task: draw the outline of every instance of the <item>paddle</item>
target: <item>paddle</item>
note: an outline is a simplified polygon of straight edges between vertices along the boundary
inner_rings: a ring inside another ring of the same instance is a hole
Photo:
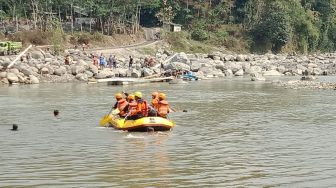
[[[120,113],[119,109],[114,109],[113,111],[113,107],[112,107],[108,114],[103,117],[100,121],[100,126],[103,126],[107,124],[113,117],[112,115],[116,115]]]

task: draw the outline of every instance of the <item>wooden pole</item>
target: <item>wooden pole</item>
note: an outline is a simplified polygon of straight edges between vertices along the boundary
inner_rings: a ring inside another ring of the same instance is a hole
[[[13,66],[16,62],[16,61],[20,59],[21,57],[22,56],[33,46],[31,45],[29,46],[15,58],[12,62],[13,63],[11,63],[7,66],[7,70],[8,69]]]

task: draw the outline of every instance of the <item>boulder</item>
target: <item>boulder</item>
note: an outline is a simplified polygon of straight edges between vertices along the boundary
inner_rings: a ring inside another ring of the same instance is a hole
[[[84,66],[80,66],[75,65],[71,66],[71,74],[76,75],[80,73],[84,73],[85,71],[85,67]]]
[[[174,70],[190,70],[190,66],[184,63],[178,62],[170,62],[172,63],[168,63],[165,67],[165,70],[169,69]]]
[[[47,67],[43,67],[40,72],[42,74],[49,74],[49,69]]]
[[[237,71],[237,73],[236,71],[234,75],[237,76],[243,76],[244,75],[244,71],[245,70],[241,69]]]
[[[60,76],[61,76],[67,73],[67,71],[65,67],[63,66],[60,67],[54,71],[54,74]]]
[[[148,68],[144,68],[142,71],[143,76],[145,77],[150,76],[154,74],[154,71]]]
[[[7,84],[9,84],[9,82],[7,78],[2,78],[1,80],[0,78],[0,83]]]
[[[141,72],[139,70],[133,69],[129,69],[131,70],[127,70],[127,77],[138,78],[142,77],[141,76]]]
[[[39,79],[33,75],[30,75],[29,77],[31,85],[32,84],[39,84]]]
[[[91,64],[91,66],[90,64],[88,70],[92,72],[93,74],[97,74],[99,70],[98,69],[96,66]]]
[[[265,77],[264,78],[261,74],[257,73],[252,73],[250,74],[251,78],[251,81],[265,81],[266,80]]]
[[[188,63],[189,63],[189,59],[187,55],[183,52],[182,52],[177,54],[172,58],[171,62]]]
[[[76,79],[82,81],[88,81],[88,75],[85,73],[80,73],[76,75]],[[92,74],[91,71],[90,73]]]
[[[10,73],[18,74],[20,71],[18,69],[14,68],[10,69],[9,70]]]
[[[20,83],[26,83],[27,79],[23,76],[19,75],[17,75],[18,78]]]
[[[3,78],[7,78],[7,72],[0,72],[0,79]]]
[[[103,79],[108,77],[108,74],[105,72],[101,72],[97,73],[94,77],[94,78],[99,79]]]
[[[224,73],[226,77],[232,77],[234,75],[231,69],[226,69],[228,70],[224,70]]]
[[[86,74],[88,78],[92,78],[93,77],[93,73],[90,71],[85,71],[85,75]]]
[[[271,71],[266,71],[262,74],[265,76],[279,76],[284,75],[275,70],[269,70]]]
[[[15,83],[19,82],[19,79],[15,73],[10,72],[8,73],[7,74],[7,78],[10,83]]]
[[[36,50],[35,51],[31,51],[31,57],[34,59],[43,59],[44,58],[44,54],[40,51]]]
[[[25,76],[29,76],[34,74],[34,71],[31,70],[30,67],[26,67],[28,68],[22,68],[21,71]]]
[[[194,60],[193,59],[190,63],[190,70],[194,72],[196,72],[201,68],[201,64],[200,61]]]
[[[127,77],[127,73],[128,69],[119,69],[118,71],[118,75],[121,77]]]

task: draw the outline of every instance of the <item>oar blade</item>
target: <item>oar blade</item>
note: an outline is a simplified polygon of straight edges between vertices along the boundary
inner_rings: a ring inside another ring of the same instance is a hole
[[[112,120],[112,118],[113,118],[111,114],[107,114],[109,115],[105,115],[100,121],[100,123],[99,121],[100,126],[105,126],[108,122]]]

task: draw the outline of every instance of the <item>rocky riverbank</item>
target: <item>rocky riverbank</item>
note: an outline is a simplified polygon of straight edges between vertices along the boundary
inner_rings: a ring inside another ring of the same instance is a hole
[[[131,77],[138,78],[163,73],[168,74],[172,74],[173,70],[189,70],[201,79],[206,78],[243,76],[251,76],[253,81],[260,80],[265,80],[264,76],[279,76],[284,75],[288,76],[303,75],[336,75],[336,53],[321,54],[315,55],[296,55],[282,54],[278,55],[270,54],[260,55],[250,54],[246,55],[238,54],[228,54],[217,52],[210,54],[195,54],[175,53],[161,49],[157,50],[154,58],[157,63],[151,67],[145,66],[144,62],[147,55],[140,55],[138,52],[134,57],[134,62],[131,70],[128,69],[128,55],[134,54],[128,54],[121,56],[117,56],[117,69],[113,69],[107,68],[100,70],[92,64],[92,60],[89,54],[79,50],[70,50],[67,52],[74,59],[71,65],[65,65],[64,60],[64,56],[57,56],[35,49],[30,52],[31,56],[29,60],[25,58],[9,69],[5,69],[15,57],[10,57],[4,56],[0,57],[0,83],[5,84],[35,84],[49,82],[53,83],[58,82],[86,82],[92,79],[98,79],[114,77]]]

